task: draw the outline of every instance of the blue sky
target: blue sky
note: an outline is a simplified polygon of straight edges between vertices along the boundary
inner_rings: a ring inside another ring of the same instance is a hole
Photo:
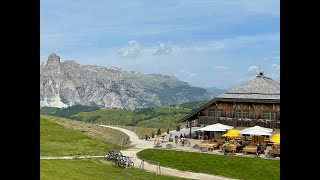
[[[54,52],[60,56],[62,61],[67,60],[74,60],[82,64],[87,64],[121,68],[130,71],[136,71],[146,74],[155,73],[175,76],[181,80],[186,81],[195,86],[204,87],[230,88],[255,76],[258,65],[267,75],[280,83],[280,4],[279,0],[170,0],[155,1],[149,0],[119,0],[115,1],[103,0],[88,1],[80,0],[69,1],[63,0],[40,0],[40,61],[46,61],[49,55]]]

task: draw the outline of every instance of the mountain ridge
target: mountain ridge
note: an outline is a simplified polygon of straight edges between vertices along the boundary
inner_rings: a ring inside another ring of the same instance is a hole
[[[114,68],[92,65],[83,65],[78,63],[74,60],[68,60],[61,62],[60,58],[57,54],[53,53],[49,55],[48,60],[44,63],[40,63],[40,107],[48,106],[51,107],[66,107],[78,104],[85,105],[92,105],[104,108],[130,109],[152,107],[160,107],[172,104],[179,104],[194,101],[209,100],[214,96],[202,88],[193,86],[186,82],[180,80],[174,76],[159,74],[143,74],[139,72],[131,71],[127,71],[120,68]]]

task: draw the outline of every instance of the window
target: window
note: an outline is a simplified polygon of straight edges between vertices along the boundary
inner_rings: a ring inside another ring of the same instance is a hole
[[[263,112],[262,115],[262,117],[260,118],[265,119],[271,119],[270,116],[270,112]]]
[[[271,112],[271,119],[274,120],[277,118],[277,112]]]
[[[262,117],[260,118],[264,119],[268,119],[275,120],[277,117],[277,112],[263,112],[262,115]]]
[[[249,111],[246,111],[236,110],[235,118],[249,118]]]
[[[249,118],[249,111],[243,111],[242,114],[242,118]]]
[[[240,110],[236,110],[235,118],[241,118],[242,114]]]
[[[219,117],[222,115],[222,109],[211,109],[210,111],[209,109],[208,116]]]

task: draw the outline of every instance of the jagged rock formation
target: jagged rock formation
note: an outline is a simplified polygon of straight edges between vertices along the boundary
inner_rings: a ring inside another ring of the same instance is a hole
[[[212,98],[212,94],[201,88],[192,86],[186,82],[181,81],[175,77],[157,74],[151,74],[147,75],[131,71],[126,71],[116,68],[110,68],[91,65],[82,65],[72,60],[61,62],[59,56],[52,52],[45,64],[40,64],[40,107],[46,106],[57,107],[65,107],[77,104],[99,106],[105,108],[130,109],[150,107],[157,107],[166,106],[170,104],[179,104],[192,101],[204,100],[208,100]]]

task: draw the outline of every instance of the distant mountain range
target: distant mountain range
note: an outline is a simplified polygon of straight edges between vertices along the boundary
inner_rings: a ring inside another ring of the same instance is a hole
[[[203,88],[205,89],[209,92],[212,93],[212,94],[214,97],[226,92],[227,91],[229,90],[227,89],[221,89],[214,87],[209,87],[207,88]]]
[[[130,71],[126,71],[119,68],[111,68],[92,65],[82,65],[71,59],[60,63],[60,57],[56,54],[52,53],[48,58],[47,62],[40,64],[40,107],[48,106],[49,107],[65,107],[78,104],[82,105],[97,106],[103,108],[130,109],[154,107],[161,107],[173,104],[178,104],[195,101],[207,101],[211,99],[222,91],[216,88],[211,88],[207,89],[191,86],[189,83],[181,81],[174,76],[170,76],[158,74],[142,74],[138,72]]]

